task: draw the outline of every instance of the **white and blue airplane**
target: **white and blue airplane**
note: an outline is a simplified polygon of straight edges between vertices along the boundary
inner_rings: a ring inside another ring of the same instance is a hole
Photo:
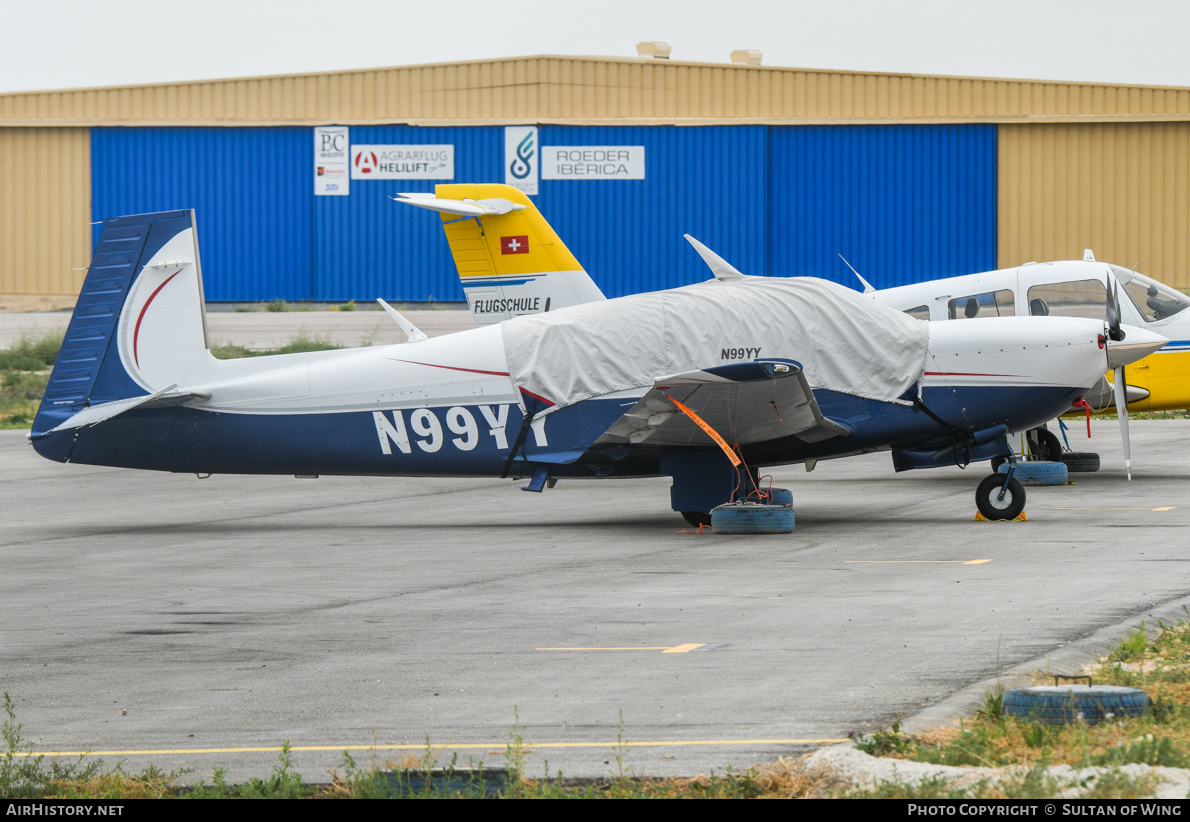
[[[1137,327],[1117,342],[1104,322],[1080,318],[1009,317],[957,323],[922,323],[837,284],[809,278],[745,277],[697,245],[717,277],[685,288],[587,302],[430,339],[385,304],[410,338],[405,344],[222,361],[209,352],[194,213],[184,210],[107,219],[29,439],[38,453],[55,461],[201,474],[527,477],[529,491],[541,491],[560,480],[670,476],[672,509],[701,525],[715,507],[756,494],[760,468],[891,450],[897,471],[1012,456],[1006,434],[1050,420],[1097,383],[1103,372],[1162,347],[1166,338]],[[1024,490],[1010,472],[984,478],[975,495],[978,509],[988,519],[1013,519],[1024,509]],[[488,202],[474,220],[508,247],[499,217],[533,210],[528,198],[510,193],[519,210]]]
[[[1126,468],[1130,480],[1131,467],[1127,420],[1129,409],[1144,411],[1178,410],[1190,407],[1190,310],[1190,298],[1165,284],[1123,267],[1096,261],[1093,251],[1085,249],[1083,261],[1033,262],[1014,267],[877,290],[853,269],[869,297],[917,318],[934,322],[996,316],[1074,316],[1108,321],[1109,325],[1140,327],[1169,338],[1170,342],[1160,350],[1137,361],[1132,368],[1117,367],[1084,397],[1086,414],[1114,409],[1120,421]],[[1096,454],[1064,454],[1058,438],[1043,426],[1026,432],[1030,450],[1044,460],[1092,459],[1091,470],[1099,465]]]

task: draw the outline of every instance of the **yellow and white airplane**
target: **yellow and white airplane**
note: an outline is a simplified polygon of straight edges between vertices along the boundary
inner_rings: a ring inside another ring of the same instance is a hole
[[[440,213],[443,226],[476,326],[490,325],[521,315],[542,313],[574,305],[607,299],[528,197],[513,187],[500,184],[441,184],[433,194],[399,194],[394,200]]]

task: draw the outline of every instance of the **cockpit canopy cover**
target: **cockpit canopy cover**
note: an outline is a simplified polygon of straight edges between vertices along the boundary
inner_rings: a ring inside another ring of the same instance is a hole
[[[588,399],[624,390],[651,387],[658,378],[741,361],[790,358],[800,363],[811,388],[832,390],[870,399],[907,404],[901,397],[924,376],[929,325],[837,284],[814,278],[747,277],[729,282],[713,280],[671,290],[634,295],[511,319],[501,325],[511,376],[517,386],[561,408]]]

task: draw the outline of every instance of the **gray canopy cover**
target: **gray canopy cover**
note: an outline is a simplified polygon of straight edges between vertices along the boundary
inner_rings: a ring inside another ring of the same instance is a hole
[[[898,398],[921,380],[926,365],[928,325],[836,283],[812,278],[747,277],[730,283],[713,280],[675,289],[623,297],[509,320],[501,325],[510,374],[517,386],[561,407],[622,390],[650,388],[659,378],[744,360],[781,358],[799,361],[811,388],[838,391],[869,399],[907,404]]]

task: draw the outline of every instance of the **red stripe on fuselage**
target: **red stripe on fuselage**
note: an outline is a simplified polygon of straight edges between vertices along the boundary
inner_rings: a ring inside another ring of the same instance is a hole
[[[1016,377],[1021,375],[988,374],[965,372],[925,372],[924,376],[970,376],[993,377]]]
[[[501,372],[457,367],[404,360],[398,360],[398,361],[425,366],[472,373],[499,376],[509,376],[509,372]]]
[[[519,389],[522,393],[547,405],[554,407],[555,403],[541,396],[522,387]]]
[[[139,329],[144,316],[149,306],[158,294],[182,269],[180,269],[158,286],[154,291],[143,307],[138,317],[134,330],[134,362],[139,368],[138,345]]]

